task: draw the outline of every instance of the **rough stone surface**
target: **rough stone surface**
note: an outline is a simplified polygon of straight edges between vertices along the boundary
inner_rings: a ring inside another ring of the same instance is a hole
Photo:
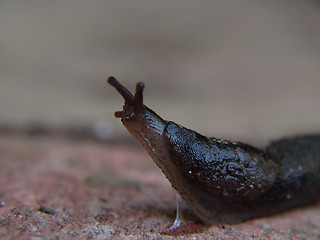
[[[169,233],[168,229],[175,219],[175,200],[174,193],[170,185],[160,171],[143,151],[135,146],[96,142],[92,140],[72,140],[56,137],[42,137],[10,136],[1,134],[0,143],[0,239],[125,239],[226,239],[320,239],[320,208],[319,204],[268,217],[233,225],[215,226],[206,226],[196,221],[194,217],[185,210],[185,221],[183,226],[175,231]]]
[[[124,100],[105,82],[106,76],[113,75],[132,91],[137,81],[144,81],[146,85],[144,99],[146,104],[165,119],[172,120],[206,135],[247,142],[257,146],[284,136],[319,132],[320,72],[320,6],[319,1],[253,1],[249,0],[209,1],[164,0],[160,1],[139,0],[107,1],[46,1],[2,0],[0,10],[1,48],[0,61],[0,239],[172,239],[319,239],[320,209],[319,205],[298,209],[279,215],[230,226],[205,226],[199,223],[189,214],[185,212],[186,225],[174,232],[166,231],[175,218],[175,195],[170,185],[161,172],[144,152],[126,138],[128,134],[112,113],[121,109]],[[97,138],[108,142],[96,142]]]

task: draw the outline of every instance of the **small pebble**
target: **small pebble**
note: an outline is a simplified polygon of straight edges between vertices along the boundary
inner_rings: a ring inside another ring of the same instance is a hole
[[[39,211],[45,213],[53,215],[55,215],[57,212],[53,209],[42,205],[41,207],[40,205]]]

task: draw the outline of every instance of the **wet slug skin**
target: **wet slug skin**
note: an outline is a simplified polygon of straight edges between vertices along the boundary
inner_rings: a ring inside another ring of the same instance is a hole
[[[299,206],[310,204],[320,199],[320,134],[300,136],[289,139],[282,139],[271,143],[264,151],[244,143],[206,137],[192,130],[188,129],[173,122],[164,120],[153,111],[143,104],[143,95],[144,85],[141,81],[136,86],[135,96],[123,86],[113,77],[109,77],[107,81],[121,94],[125,102],[122,111],[116,111],[115,116],[121,119],[122,123],[136,140],[142,145],[162,171],[175,189],[193,212],[206,224],[234,223],[257,217],[273,214]]]

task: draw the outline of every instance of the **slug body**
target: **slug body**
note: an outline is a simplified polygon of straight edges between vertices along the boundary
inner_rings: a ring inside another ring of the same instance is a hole
[[[290,139],[285,139],[274,142],[264,151],[243,143],[213,138],[208,138],[196,132],[169,121],[164,120],[153,111],[143,104],[143,95],[144,83],[137,83],[136,92],[134,96],[114,78],[110,77],[108,81],[123,96],[125,103],[122,111],[115,112],[115,116],[121,119],[123,124],[137,141],[143,146],[188,206],[203,222],[208,224],[229,223],[234,223],[257,217],[273,214],[295,207],[312,203],[320,199],[320,135],[303,136]]]

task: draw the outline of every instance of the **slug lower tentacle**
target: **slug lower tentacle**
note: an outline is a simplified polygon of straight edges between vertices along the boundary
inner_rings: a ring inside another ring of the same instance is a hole
[[[214,138],[208,138],[196,132],[169,121],[164,120],[153,111],[143,104],[143,97],[144,83],[137,83],[136,91],[134,96],[113,77],[109,77],[108,82],[123,96],[125,103],[122,110],[115,113],[116,117],[120,118],[123,124],[133,136],[146,150],[155,162],[161,169],[169,181],[189,207],[206,224],[221,223],[234,223],[283,211],[294,207],[312,203],[320,199],[320,135],[304,136],[281,140],[274,142],[264,151],[247,144]]]

